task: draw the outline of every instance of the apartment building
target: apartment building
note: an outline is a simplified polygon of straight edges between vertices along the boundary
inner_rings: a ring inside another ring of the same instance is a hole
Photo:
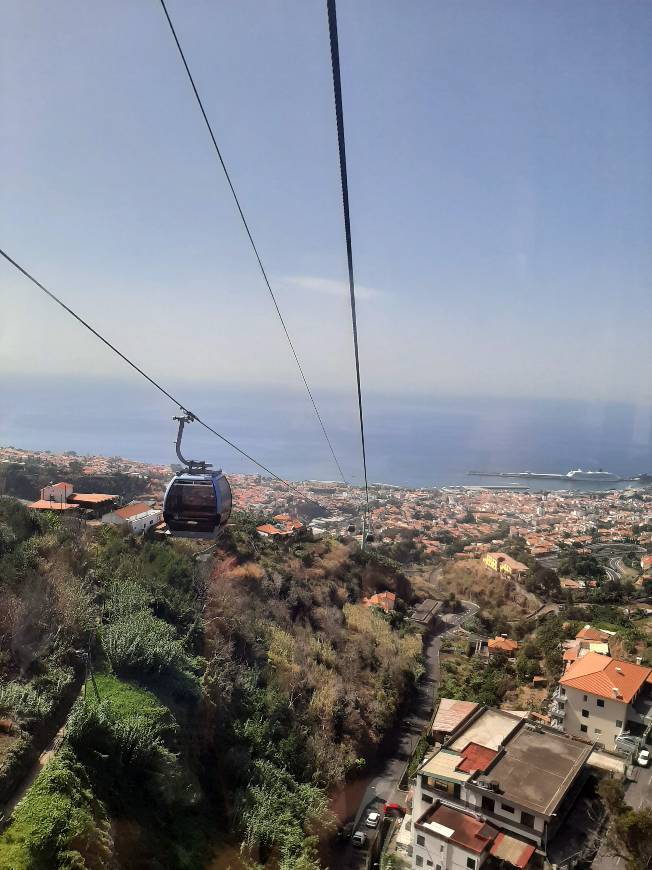
[[[598,742],[611,751],[617,747],[617,742],[625,733],[642,731],[652,720],[652,669],[640,665],[615,659],[593,651],[589,651],[569,664],[559,681],[559,685],[553,696],[550,713],[556,726],[567,734]]]
[[[490,862],[492,867],[512,867],[522,870],[528,866],[536,847],[500,831],[484,819],[482,815],[457,809],[438,800],[426,810],[416,822],[414,828],[414,845],[412,855],[412,867],[417,868],[431,868],[435,870],[479,870],[492,856],[496,861]]]
[[[487,552],[482,560],[485,566],[494,571],[512,577],[519,577],[528,571],[528,566],[512,558],[507,554],[500,552]]]
[[[584,780],[584,765],[592,750],[592,746],[546,727],[535,724],[520,716],[505,711],[481,707],[455,730],[441,747],[427,757],[417,772],[413,806],[413,850],[418,847],[419,822],[430,807],[438,802],[481,819],[506,835],[528,845],[545,849],[549,840],[553,838],[575,800]],[[453,864],[442,864],[442,870],[448,870]]]

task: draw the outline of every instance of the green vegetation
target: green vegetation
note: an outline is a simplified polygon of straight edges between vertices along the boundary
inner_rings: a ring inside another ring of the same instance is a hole
[[[504,655],[495,654],[490,662],[485,666],[478,666],[473,660],[449,659],[442,662],[442,676],[438,694],[442,697],[471,701],[489,706],[499,706],[509,690],[516,686],[515,671]]]
[[[93,795],[85,772],[69,750],[64,750],[47,765],[15,812],[12,824],[0,840],[0,867],[15,870],[51,870],[57,868],[68,870],[99,870],[108,866],[112,853],[112,844],[109,832],[109,821],[104,807]]]
[[[326,794],[329,788],[360,768],[393,723],[422,671],[420,633],[403,617],[412,588],[397,564],[381,552],[364,552],[332,540],[314,541],[309,534],[286,542],[265,541],[254,533],[259,517],[236,515],[211,563],[198,564],[188,543],[136,539],[111,526],[89,531],[73,519],[32,514],[13,500],[0,498],[0,715],[8,720],[10,749],[0,758],[0,797],[11,790],[68,715],[64,749],[44,768],[0,838],[0,867],[76,868],[149,866],[155,870],[192,870],[203,866],[224,834],[239,836],[253,861],[285,869],[318,867],[316,837],[330,825]],[[394,615],[361,605],[362,597],[387,588],[400,598]],[[90,664],[95,675],[83,681]]]

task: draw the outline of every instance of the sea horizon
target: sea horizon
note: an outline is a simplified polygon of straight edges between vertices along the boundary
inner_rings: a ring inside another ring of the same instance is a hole
[[[505,479],[470,477],[468,471],[566,473],[573,469],[604,470],[625,478],[652,471],[652,409],[625,402],[574,402],[569,400],[449,397],[402,397],[373,394],[364,403],[369,482],[414,488],[505,483]],[[25,376],[0,384],[0,444],[28,450],[74,451],[81,455],[117,456],[153,464],[176,463],[174,405],[138,384],[75,378],[32,378]],[[302,394],[274,389],[212,385],[183,394],[202,418],[280,476],[292,481],[337,481],[337,470],[314,417]],[[360,486],[363,480],[356,409],[352,396],[330,393],[320,396],[320,408],[347,481]],[[264,473],[201,427],[189,427],[184,442],[187,453],[232,473]],[[520,480],[531,489],[614,489],[620,485],[582,482]]]

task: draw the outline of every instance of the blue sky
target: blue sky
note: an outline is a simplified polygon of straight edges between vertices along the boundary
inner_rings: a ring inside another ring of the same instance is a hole
[[[522,0],[395,3],[388,0],[339,0],[340,39],[364,382],[367,390],[393,394],[619,398],[650,406],[652,231],[652,5],[631,0]],[[296,371],[198,113],[157,0],[114,2],[5,0],[0,38],[0,118],[0,235],[5,249],[157,376],[173,382],[300,388]],[[318,0],[169,1],[169,7],[307,373],[317,391],[341,391],[346,403],[354,401],[350,325],[344,282],[346,271],[325,3]],[[88,374],[99,379],[133,376],[7,266],[0,263],[0,366],[5,373]]]

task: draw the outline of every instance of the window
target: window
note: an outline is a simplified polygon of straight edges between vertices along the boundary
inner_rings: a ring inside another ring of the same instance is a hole
[[[583,733],[587,733],[588,729],[589,728],[585,725],[584,724],[580,725],[580,731]]]
[[[433,797],[430,795],[422,794],[422,801],[429,804],[433,803]]]
[[[425,837],[422,835],[417,835],[416,842],[417,840],[417,845],[421,846],[425,846]]]
[[[513,806],[502,803],[501,805],[502,811],[510,813],[514,813],[514,808]]]
[[[475,870],[476,866],[476,860],[473,858],[467,858],[466,867],[470,870]]]
[[[489,812],[495,812],[495,802],[493,799],[483,796],[482,799],[482,809]]]
[[[582,709],[581,713],[583,718],[589,718],[589,711],[585,709]]]
[[[596,735],[600,735],[602,733],[601,729],[595,728],[594,727],[594,732]]]
[[[426,861],[426,866],[431,867],[433,866],[433,861],[429,860]]]
[[[417,855],[415,859],[416,866],[419,867],[423,866],[423,859],[422,857]]]
[[[603,699],[597,699],[596,703],[597,707],[599,707],[604,708],[605,704]]]
[[[531,814],[526,812],[521,812],[521,823],[525,826],[530,828],[534,828],[535,821],[535,817]]]
[[[617,728],[622,728],[623,723],[622,720],[616,720],[615,724]]]
[[[583,701],[587,703],[588,697],[585,693],[583,696]]]

